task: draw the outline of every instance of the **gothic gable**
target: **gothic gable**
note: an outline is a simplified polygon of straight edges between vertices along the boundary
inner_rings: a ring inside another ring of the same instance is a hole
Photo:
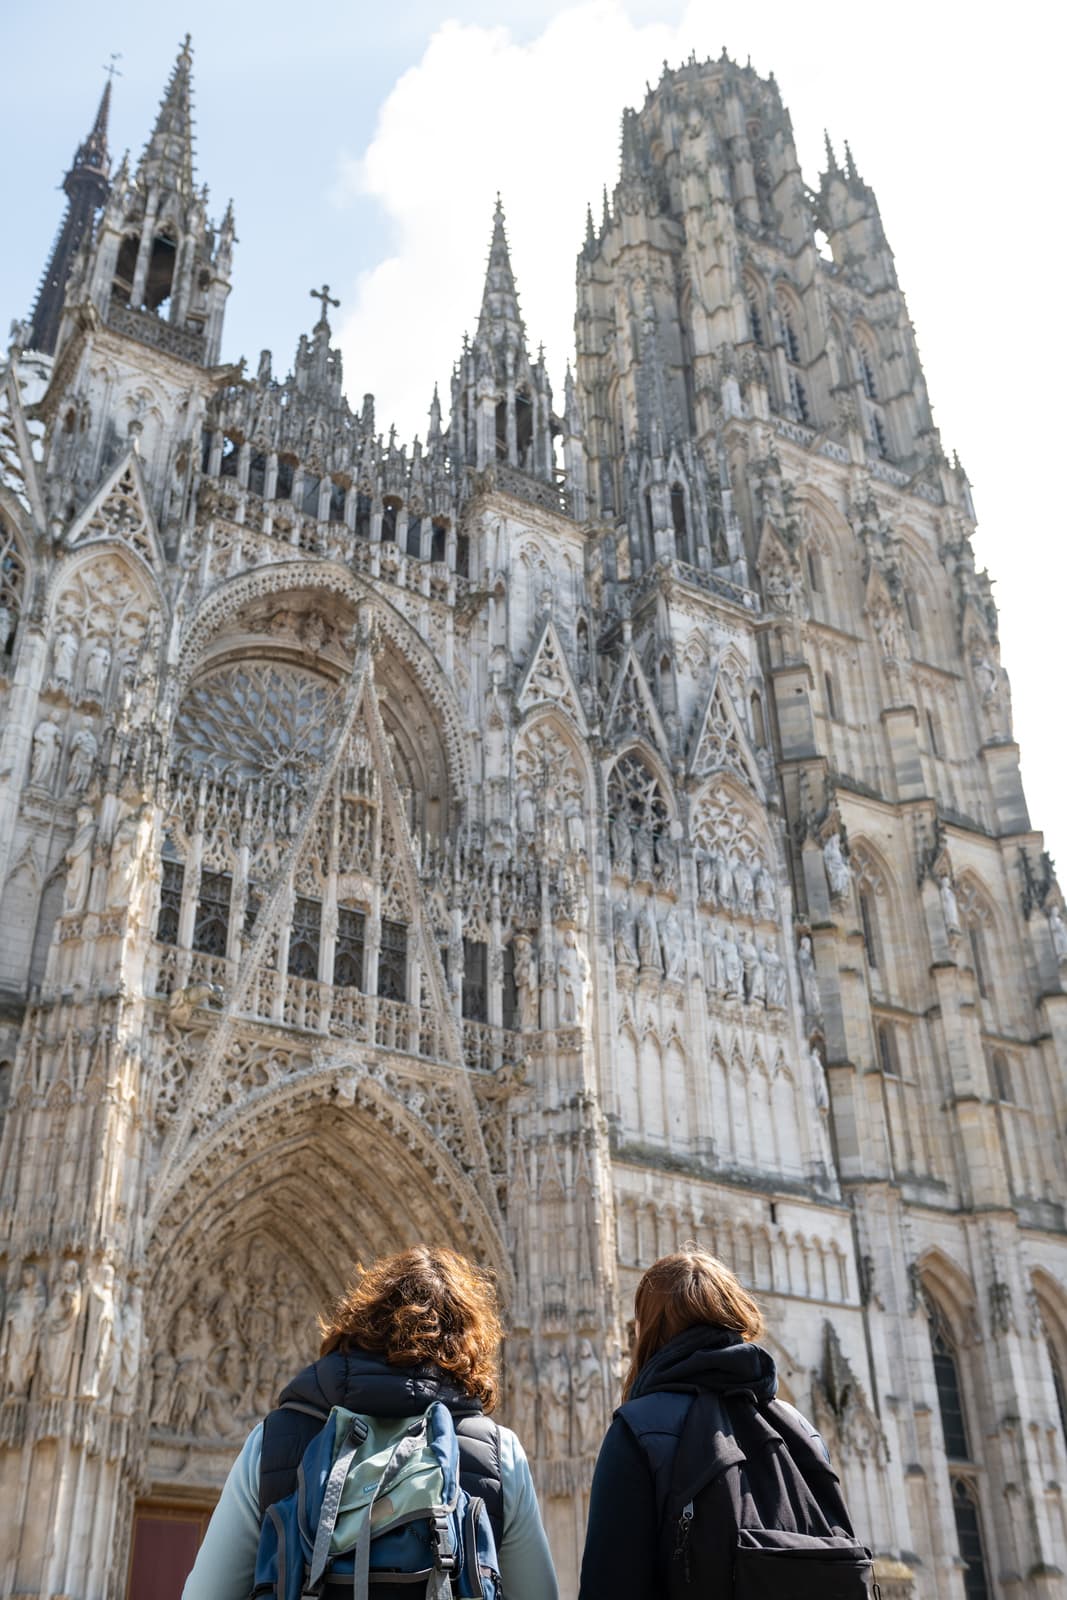
[[[536,705],[552,704],[568,713],[584,736],[588,729],[577,686],[569,662],[551,618],[547,618],[522,676],[516,696],[517,708],[522,715]]]
[[[724,676],[717,667],[714,672],[704,709],[696,725],[690,747],[687,771],[690,778],[699,782],[718,772],[727,772],[742,780],[762,801],[764,797],[763,785],[747,733]]]
[[[44,528],[45,518],[44,506],[37,480],[37,472],[33,454],[30,434],[22,406],[15,366],[13,362],[0,384],[0,488],[6,489],[40,529]]]
[[[117,541],[127,546],[159,576],[166,570],[155,519],[150,507],[139,458],[132,448],[117,465],[73,523],[66,537],[68,547],[80,547],[96,541]]]
[[[657,706],[633,645],[627,645],[623,653],[609,698],[604,721],[606,744],[616,747],[629,740],[645,740],[666,760],[670,759],[669,742]]]

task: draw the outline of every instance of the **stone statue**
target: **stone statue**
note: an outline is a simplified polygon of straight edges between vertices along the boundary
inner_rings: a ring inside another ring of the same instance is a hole
[[[734,904],[734,892],[732,871],[724,853],[719,852],[716,857],[717,885],[717,897],[720,905],[725,908],[731,908]]]
[[[520,1027],[525,1030],[537,1030],[540,1025],[540,996],[538,963],[536,949],[529,935],[518,933],[515,937],[514,976],[518,999]]]
[[[128,1298],[121,1317],[118,1346],[118,1356],[114,1387],[114,1408],[119,1415],[127,1415],[132,1412],[140,1363],[143,1334],[143,1290],[139,1284],[133,1284],[130,1289]]]
[[[659,883],[665,888],[672,888],[676,875],[676,849],[665,831],[661,831],[654,839],[654,856]]]
[[[0,1372],[3,1382],[2,1395],[23,1398],[28,1394],[38,1360],[40,1333],[46,1307],[46,1295],[34,1264],[27,1262],[21,1266],[19,1287],[8,1302],[0,1350]]]
[[[950,937],[957,937],[962,933],[958,903],[951,877],[948,872],[942,872],[938,877],[938,887],[942,911],[946,929]]]
[[[840,836],[835,830],[826,840],[823,846],[823,855],[831,896],[835,899],[840,899],[848,894],[851,884],[851,870],[843,854]]]
[[[770,920],[775,920],[777,916],[777,906],[773,881],[767,868],[760,861],[755,870],[755,905],[759,915]]]
[[[714,903],[714,871],[712,859],[706,852],[701,851],[696,854],[695,865],[699,900],[708,903]]]
[[[734,936],[733,929],[728,927],[725,932],[722,953],[724,977],[724,988],[728,998],[743,998],[744,988],[744,975],[742,959]]]
[[[582,1456],[594,1456],[598,1452],[603,1434],[603,1397],[605,1384],[602,1366],[589,1338],[579,1340],[572,1381],[575,1424],[575,1454]]]
[[[652,882],[654,866],[654,842],[648,827],[642,826],[635,831],[634,838],[635,880],[639,882]]]
[[[813,1091],[816,1107],[822,1117],[827,1117],[830,1109],[830,1101],[825,1066],[818,1051],[813,1046],[809,1055],[809,1062],[812,1078]]]
[[[797,956],[805,1014],[810,1019],[815,1019],[821,1016],[821,1001],[818,985],[811,938],[806,935],[801,938]]]
[[[666,976],[669,981],[680,982],[684,980],[686,963],[684,935],[676,909],[672,905],[663,923],[661,941],[666,970]]]
[[[96,822],[92,808],[83,803],[77,808],[75,833],[64,858],[67,868],[65,887],[64,914],[75,914],[84,909],[91,874],[93,849],[96,833]]]
[[[0,657],[5,656],[14,631],[15,621],[15,616],[12,610],[4,603],[0,601]]]
[[[733,865],[732,875],[734,890],[734,898],[737,909],[743,914],[750,915],[754,906],[753,878],[751,870],[745,861],[736,859]]]
[[[611,818],[609,826],[611,853],[615,868],[628,877],[632,876],[633,868],[633,845],[630,827],[625,817],[620,812]]]
[[[79,1395],[84,1398],[107,1399],[113,1385],[119,1350],[116,1337],[116,1309],[114,1287],[114,1266],[105,1260],[100,1266],[98,1276],[90,1281],[88,1301],[88,1321],[85,1346],[82,1359]]]
[[[1067,926],[1065,926],[1061,908],[1054,901],[1048,908],[1047,917],[1052,944],[1058,965],[1067,965]]]
[[[573,800],[567,803],[565,814],[566,832],[568,849],[572,854],[579,855],[585,853],[585,829],[580,805],[577,801]]]
[[[648,898],[643,905],[637,920],[638,952],[642,969],[654,970],[661,973],[663,969],[660,938],[652,901]]]
[[[71,742],[67,781],[67,793],[80,794],[86,789],[91,778],[97,753],[97,739],[89,726],[83,725],[74,735]]]
[[[47,1397],[66,1397],[71,1383],[83,1296],[78,1261],[67,1256],[62,1262],[43,1323],[40,1367],[42,1396]]]
[[[739,952],[742,961],[744,990],[745,998],[752,1003],[760,1003],[766,1000],[765,983],[765,974],[760,954],[760,950],[751,933],[746,929],[742,935]]]
[[[538,1381],[529,1341],[524,1341],[519,1347],[510,1375],[509,1388],[512,1425],[515,1431],[526,1443],[530,1454],[536,1456],[538,1452],[537,1419],[539,1390]]]
[[[557,1343],[545,1361],[542,1386],[542,1412],[545,1456],[549,1460],[565,1459],[570,1453],[571,1381],[570,1366],[566,1351],[561,1343]]]
[[[560,1022],[565,1025],[580,1025],[585,1019],[590,971],[590,964],[578,942],[576,930],[572,927],[564,930],[557,965],[560,1012]]]
[[[638,966],[638,956],[635,938],[634,920],[626,901],[619,901],[614,905],[613,920],[614,943],[616,964],[628,966]]]
[[[33,785],[47,789],[52,787],[57,769],[61,736],[54,713],[50,712],[37,726],[33,735],[31,761],[30,781]]]
[[[99,700],[104,697],[112,656],[110,648],[103,639],[97,639],[90,650],[86,664],[84,685],[86,696]]]
[[[786,974],[784,965],[774,945],[769,944],[761,950],[761,959],[764,971],[764,984],[767,1004],[770,1009],[783,1009],[786,1003]]]
[[[53,643],[53,663],[52,680],[58,685],[68,690],[72,687],[79,646],[77,637],[69,625],[64,625],[56,636]]]
[[[144,860],[151,834],[152,820],[146,807],[128,814],[117,827],[112,845],[107,890],[109,906],[134,904],[134,888]]]
[[[533,794],[529,789],[525,789],[519,794],[518,807],[518,818],[519,832],[528,837],[534,834],[536,826],[536,808]]]

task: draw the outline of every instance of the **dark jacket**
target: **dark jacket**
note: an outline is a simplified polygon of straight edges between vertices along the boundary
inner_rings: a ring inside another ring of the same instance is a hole
[[[690,1406],[697,1395],[713,1395],[726,1406],[732,1393],[747,1392],[761,1405],[773,1400],[777,1389],[776,1365],[768,1352],[728,1330],[704,1324],[684,1331],[655,1354],[638,1375],[629,1400],[616,1411],[597,1460],[591,1494],[578,1600],[661,1600],[668,1590],[666,1541],[663,1520],[678,1445]],[[812,1441],[821,1444],[815,1431],[791,1408],[784,1408]],[[732,1527],[723,1531],[733,1540]]]
[[[382,1357],[356,1350],[330,1353],[299,1373],[279,1395],[279,1408],[269,1413],[263,1424],[260,1482],[260,1513],[295,1488],[297,1469],[307,1445],[322,1426],[322,1420],[333,1405],[375,1417],[406,1417],[420,1415],[434,1401],[442,1401],[453,1415],[459,1442],[462,1487],[484,1500],[498,1546],[503,1540],[503,1511],[499,1435],[496,1425],[482,1414],[481,1404],[438,1368],[429,1363],[411,1367],[390,1366]],[[311,1415],[290,1406],[306,1406],[319,1415]]]

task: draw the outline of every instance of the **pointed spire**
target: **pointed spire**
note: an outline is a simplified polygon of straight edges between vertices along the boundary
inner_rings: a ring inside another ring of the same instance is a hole
[[[504,213],[501,199],[498,193],[494,214],[493,230],[478,327],[478,337],[494,346],[510,333],[520,347],[525,345],[525,335],[506,235]]]
[[[76,151],[71,167],[64,179],[63,188],[68,198],[68,206],[41,279],[31,321],[30,347],[44,353],[53,353],[57,341],[66,287],[74,261],[82,245],[91,232],[96,211],[108,198],[110,161],[107,145],[107,132],[111,95],[110,75],[101,97],[91,130]]]
[[[844,146],[846,165],[846,174],[849,180],[853,182],[861,181],[859,173],[848,141],[846,139]]]
[[[187,33],[180,49],[163,97],[155,125],[138,167],[138,176],[150,183],[154,182],[185,197],[190,196],[193,189],[193,153],[191,87],[191,69],[192,65],[191,36]]]
[[[591,253],[595,250],[596,244],[593,216],[590,203],[587,203],[586,221],[585,242],[585,249]]]
[[[824,129],[824,138],[826,159],[827,163],[826,170],[828,174],[835,174],[840,171],[835,152],[828,131]]]

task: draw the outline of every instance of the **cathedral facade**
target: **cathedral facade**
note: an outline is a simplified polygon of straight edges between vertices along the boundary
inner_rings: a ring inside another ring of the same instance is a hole
[[[726,1258],[764,1303],[783,1388],[824,1433],[888,1600],[1062,1597],[1067,1583],[1067,937],[1061,891],[1026,810],[989,580],[974,567],[969,483],[942,450],[876,201],[849,153],[806,186],[776,84],[725,58],[672,69],[624,121],[620,178],[577,258],[576,361],[558,406],[542,359],[531,359],[499,206],[479,317],[423,439],[407,446],[345,397],[326,288],[288,375],[220,362],[235,220],[210,221],[193,171],[187,40],[140,162],[111,170],[106,99],[65,183],[69,206],[33,308],[0,368],[0,1249],[0,1596],[174,1597],[239,1441],[316,1346],[315,1319],[356,1263],[418,1240],[452,1244],[496,1271],[507,1315],[505,1419],[528,1445],[565,1594],[573,1596],[592,1462],[618,1392],[636,1278],[656,1256],[693,1239]]]

